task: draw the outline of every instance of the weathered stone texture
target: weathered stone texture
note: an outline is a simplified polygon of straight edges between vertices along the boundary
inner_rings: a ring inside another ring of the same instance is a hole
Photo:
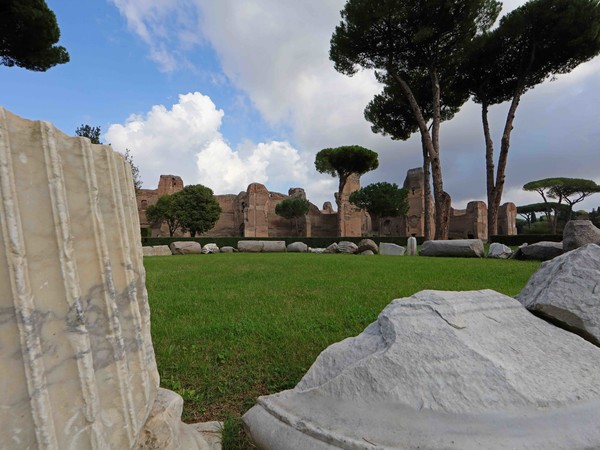
[[[379,247],[380,249],[380,254],[383,255],[393,255],[400,256],[404,255],[406,249],[403,247],[393,243],[385,243],[381,242]]]
[[[150,321],[137,211],[130,167],[123,157],[108,146],[92,145],[88,139],[68,137],[48,123],[23,120],[0,107],[0,252],[0,283],[3,293],[0,297],[0,366],[2,370],[0,389],[0,448],[81,449],[137,449],[140,431],[150,414],[158,391],[158,377],[150,333]]]
[[[341,222],[338,229],[338,212],[334,211],[330,202],[325,202],[322,210],[310,202],[308,214],[294,222],[278,216],[275,212],[277,204],[287,198],[299,198],[306,199],[306,194],[302,188],[290,188],[287,196],[281,193],[268,191],[266,187],[259,183],[251,183],[246,190],[238,194],[214,195],[222,210],[221,214],[214,227],[205,234],[217,237],[229,236],[252,237],[287,237],[291,235],[302,237],[359,236],[367,236],[377,234],[381,236],[422,236],[424,232],[424,213],[425,205],[422,168],[408,170],[404,185],[408,192],[409,211],[407,216],[391,217],[383,217],[379,220],[373,222],[368,212],[359,210],[349,203],[349,197],[352,192],[360,188],[360,177],[355,174],[350,177],[342,193]],[[483,202],[471,202],[464,211],[454,210],[450,218],[450,235],[456,237],[487,239],[487,217],[485,213],[486,207]],[[172,194],[184,188],[181,178],[170,175],[162,175],[157,190],[142,189],[138,193],[138,207],[142,227],[150,230],[151,236],[168,236],[168,229],[166,225],[148,224],[145,214],[146,208],[156,203],[160,195]],[[516,207],[512,203],[501,206],[499,214],[499,230],[500,234],[515,234]],[[433,228],[434,220],[433,200],[429,198],[431,223]],[[184,236],[179,229],[175,231],[175,236]]]
[[[466,210],[450,209],[449,228],[449,237],[452,239],[478,239],[487,240],[487,207],[484,201],[473,201],[468,203]]]
[[[495,243],[490,244],[487,257],[497,259],[506,259],[510,258],[513,252],[511,248],[503,244],[495,242]]]
[[[202,248],[201,253],[204,254],[213,254],[220,253],[220,250],[216,243],[206,243]]]
[[[600,244],[600,229],[594,226],[592,222],[588,220],[570,220],[565,226],[563,230],[563,251],[567,252],[591,243],[596,244]]]
[[[302,242],[295,242],[290,244],[287,247],[287,252],[298,252],[302,253],[304,252],[308,252],[308,245]]]
[[[407,243],[407,252],[408,256],[415,256],[418,254],[417,251],[417,241],[415,237],[412,236],[408,238]]]
[[[196,254],[202,254],[202,247],[200,243],[193,241],[176,241],[169,244],[170,251],[173,255]]]
[[[451,257],[484,257],[484,248],[482,240],[476,239],[459,239],[457,240],[432,240],[424,242],[421,247],[420,254],[422,256]]]
[[[587,336],[596,343],[600,345],[600,246],[593,244],[589,244],[556,257],[550,261],[544,262],[539,270],[532,276],[523,290],[518,294],[517,298],[527,309],[544,315],[558,321]]]
[[[171,256],[172,254],[170,247],[167,245],[160,245],[156,246],[153,246],[154,252],[154,256]]]
[[[285,252],[286,248],[285,241],[238,241],[238,250],[241,252]]]
[[[417,449],[575,449],[600,448],[600,430],[597,425],[600,408],[600,349],[571,333],[556,327],[532,315],[514,299],[490,290],[463,292],[422,291],[410,297],[393,301],[359,336],[336,343],[325,350],[294,389],[263,397],[242,417],[250,433],[261,449],[291,450],[348,448]]]
[[[339,253],[353,254],[358,252],[358,246],[354,243],[350,241],[342,241],[337,244],[337,249]]]
[[[371,251],[375,254],[379,253],[379,249],[377,244],[371,239],[363,239],[359,242],[357,252],[361,253],[366,250],[370,250]]]
[[[498,217],[497,232],[498,235],[517,235],[516,223],[517,213],[517,208],[515,204],[511,202],[508,202],[500,206],[498,213]]]
[[[513,258],[518,259],[531,260],[548,261],[563,253],[563,247],[562,242],[541,241],[540,242],[529,245],[520,246],[518,250],[512,255]]]

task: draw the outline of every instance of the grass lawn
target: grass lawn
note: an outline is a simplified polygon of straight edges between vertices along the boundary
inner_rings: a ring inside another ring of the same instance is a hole
[[[223,449],[253,448],[245,439],[239,423],[240,416],[253,405],[257,396],[276,392],[294,387],[322,350],[332,343],[360,333],[392,299],[409,296],[424,289],[451,290],[475,290],[489,288],[512,296],[518,293],[541,264],[532,261],[414,257],[302,254],[239,254],[196,255],[144,258],[152,318],[152,335],[162,386],[177,392],[185,398],[184,421],[189,422],[225,420]]]

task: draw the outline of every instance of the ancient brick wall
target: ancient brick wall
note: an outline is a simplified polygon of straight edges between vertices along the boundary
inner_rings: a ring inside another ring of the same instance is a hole
[[[487,207],[484,201],[472,201],[467,204],[467,208],[462,210],[451,208],[450,211],[449,237],[452,239],[478,239],[487,240]]]

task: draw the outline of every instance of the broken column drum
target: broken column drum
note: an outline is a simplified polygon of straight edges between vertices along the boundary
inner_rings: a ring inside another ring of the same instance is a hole
[[[130,168],[122,155],[103,145],[92,145],[88,139],[67,136],[47,122],[33,122],[18,117],[0,107],[0,301],[0,424],[0,448],[26,449],[133,449],[143,444],[140,434],[159,395],[159,380],[150,333],[150,319],[135,197]]]

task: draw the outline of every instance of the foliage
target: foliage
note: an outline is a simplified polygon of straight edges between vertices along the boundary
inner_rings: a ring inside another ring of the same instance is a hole
[[[600,3],[596,0],[531,0],[502,18],[498,27],[494,31],[477,36],[472,43],[470,58],[461,71],[466,74],[474,100],[482,105],[482,121],[486,147],[486,179],[488,199],[488,235],[495,234],[500,203],[503,190],[513,122],[522,95],[547,79],[559,74],[568,73],[580,64],[596,56],[600,51]],[[488,106],[511,101],[506,118],[501,141],[500,153],[495,167],[493,142],[488,123]]]
[[[57,23],[55,14],[50,10],[44,0],[1,0],[0,5],[0,65],[11,67],[15,66],[34,71],[45,71],[58,64],[63,64],[69,62],[69,55],[64,47],[54,45],[60,39],[60,30]]]
[[[589,214],[589,219],[595,226],[600,228],[600,207],[596,209],[592,209],[592,210]]]
[[[246,253],[144,258],[146,282],[152,315],[152,338],[161,380],[164,387],[173,388],[185,396],[184,417],[186,423],[226,419],[224,448],[253,448],[240,440],[239,417],[256,402],[258,396],[278,392],[296,385],[320,353],[329,345],[360,333],[392,299],[409,296],[424,289],[467,290],[490,288],[511,296],[517,294],[539,266],[540,262],[458,258],[352,257],[345,255],[286,254],[247,254]],[[353,274],[349,284],[344,274]]]
[[[301,217],[303,217],[308,213],[309,209],[309,204],[308,200],[300,198],[288,198],[278,203],[275,208],[275,213],[280,216],[290,220],[291,224],[293,220],[297,232],[298,228],[297,220]]]
[[[280,202],[276,205],[275,210],[276,214],[287,219],[292,219],[296,218],[301,217],[307,214],[309,209],[309,203],[307,200],[299,198],[289,198]]]
[[[410,104],[398,82],[393,77],[387,77],[382,93],[375,95],[364,111],[365,119],[372,124],[371,128],[373,132],[388,136],[395,140],[407,140],[414,133],[419,131],[419,125]],[[463,78],[452,73],[453,76],[442,76],[447,82],[440,94],[440,112],[442,121],[451,120],[468,98],[468,92]],[[420,73],[405,76],[425,120],[429,121],[433,118],[434,110],[431,95],[431,77]]]
[[[381,232],[381,219],[384,217],[392,217],[403,216],[408,212],[409,206],[407,197],[409,192],[404,188],[400,189],[396,183],[380,182],[369,185],[354,192],[350,196],[349,201],[358,207],[367,210],[372,217],[379,219],[379,232]]]
[[[574,205],[582,201],[589,196],[600,191],[600,187],[592,180],[573,178],[556,177],[558,178],[548,178],[534,181],[527,183],[523,186],[523,190],[538,192],[542,197],[547,206],[545,211],[550,211],[550,203],[547,198],[557,199],[557,204],[559,208],[563,201],[568,205],[566,215],[566,221],[570,220]],[[552,230],[556,233],[558,215],[556,213],[552,225]]]
[[[149,222],[155,224],[159,224],[166,223],[168,227],[170,236],[172,237],[177,229],[181,227],[180,217],[178,213],[177,205],[175,203],[174,195],[166,195],[159,198],[156,204],[148,206],[146,210],[146,216]]]
[[[374,119],[374,130],[381,130],[403,139],[418,127],[424,150],[424,169],[431,163],[436,211],[436,238],[446,238],[448,233],[450,197],[443,189],[443,181],[439,150],[439,132],[442,119],[442,97],[446,96],[446,104],[458,109],[467,96],[452,86],[467,52],[467,47],[473,37],[491,27],[501,7],[500,3],[495,0],[426,0],[415,2],[400,0],[387,0],[376,2],[365,0],[348,0],[341,13],[342,21],[336,28],[331,40],[330,57],[338,71],[351,76],[357,72],[358,68],[375,69],[376,78],[388,88],[380,97],[376,97],[366,112],[368,119]],[[404,98],[404,105],[399,104],[397,110],[387,99],[393,99],[397,92]],[[390,125],[395,117],[404,122],[397,125]],[[432,122],[429,127],[426,122],[430,117]],[[449,101],[451,92],[454,99]]]
[[[342,189],[348,177],[352,174],[357,174],[362,175],[377,168],[379,166],[377,153],[363,147],[355,145],[356,146],[343,146],[335,148],[327,148],[318,152],[315,159],[315,166],[317,171],[321,173],[327,173],[334,177],[338,176],[340,180],[340,185]]]
[[[83,124],[75,130],[75,135],[82,137],[86,137],[90,140],[92,144],[101,144],[100,138],[101,130],[100,126],[91,126],[87,124]]]
[[[136,194],[142,187],[142,180],[141,180],[138,166],[134,164],[133,157],[130,152],[130,151],[127,147],[124,154],[125,159],[131,168],[132,176],[134,187]]]
[[[189,231],[192,237],[205,232],[213,228],[219,217],[221,212],[221,207],[215,198],[211,189],[202,185],[190,185],[183,188],[183,190],[172,195],[175,214],[179,222],[179,226],[185,231]]]
[[[334,148],[327,148],[318,152],[315,159],[315,166],[317,171],[321,173],[327,173],[334,177],[338,176],[339,180],[338,191],[336,198],[338,209],[338,215],[337,219],[339,236],[345,236],[344,221],[344,203],[342,200],[342,194],[347,183],[348,178],[353,174],[361,175],[375,169],[379,166],[378,157],[378,153],[360,146],[345,146]]]

